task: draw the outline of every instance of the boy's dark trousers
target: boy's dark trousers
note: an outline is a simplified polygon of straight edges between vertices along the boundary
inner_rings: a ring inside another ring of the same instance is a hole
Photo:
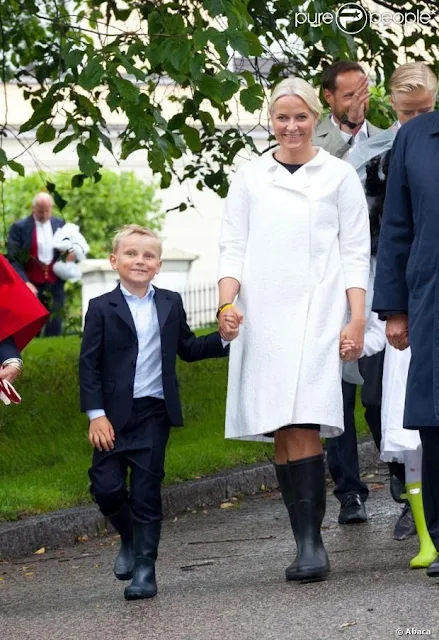
[[[132,581],[124,593],[126,599],[151,598],[158,592],[155,576],[155,567],[161,530],[162,511],[161,502],[161,485],[164,475],[165,452],[170,430],[170,423],[163,400],[149,397],[133,400],[133,408],[128,423],[116,433],[114,449],[107,452],[94,450],[92,467],[89,471],[91,483],[91,492],[102,512],[112,523],[121,535],[121,549],[116,559],[114,571],[117,578]],[[130,472],[130,489],[126,488],[128,468]]]
[[[104,516],[110,516],[120,510],[128,500],[131,510],[133,522],[149,525],[162,519],[160,487],[164,474],[165,451],[170,431],[170,425],[163,400],[150,397],[133,400],[133,407],[129,421],[116,435],[113,449],[107,452],[94,450],[92,465],[89,471],[91,483],[91,492]],[[130,472],[130,489],[127,488],[127,478],[128,468]]]

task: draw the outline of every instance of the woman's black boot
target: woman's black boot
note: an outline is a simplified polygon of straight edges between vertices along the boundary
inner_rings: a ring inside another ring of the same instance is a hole
[[[321,536],[321,528],[326,506],[326,492],[324,458],[322,454],[275,466],[280,489],[289,514],[291,524],[297,547],[297,554],[295,560],[286,570],[286,580],[318,581],[326,579],[330,569],[328,559]]]

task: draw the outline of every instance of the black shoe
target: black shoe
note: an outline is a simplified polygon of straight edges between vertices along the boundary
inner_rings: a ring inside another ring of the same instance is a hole
[[[390,478],[390,492],[392,497],[395,502],[400,503],[406,503],[405,499],[401,496],[405,491],[405,485],[397,476],[393,475]]]
[[[328,559],[321,535],[321,528],[326,506],[326,493],[324,459],[322,455],[318,455],[282,465],[275,465],[277,475],[283,498],[287,508],[293,533],[296,541],[297,551],[296,557],[292,564],[286,569],[286,581],[303,581],[307,582],[325,580],[329,573],[330,568]]]
[[[118,512],[107,517],[119,534],[121,540],[120,549],[114,564],[114,571],[115,577],[119,580],[131,580],[133,573],[135,553],[134,555],[133,532],[131,509],[126,503]]]
[[[406,539],[416,534],[416,529],[411,510],[409,504],[406,503],[395,525],[393,536],[394,540],[401,541]]]
[[[157,554],[161,528],[161,521],[148,524],[134,523],[134,538],[135,560],[132,583],[124,589],[124,595],[127,600],[145,599],[154,597],[157,593],[157,586],[155,572],[155,563],[157,558]]]
[[[428,577],[439,577],[439,555],[428,567],[426,572]]]
[[[367,516],[364,504],[360,497],[360,495],[355,493],[349,493],[342,499],[338,521],[339,524],[365,523],[367,520]]]

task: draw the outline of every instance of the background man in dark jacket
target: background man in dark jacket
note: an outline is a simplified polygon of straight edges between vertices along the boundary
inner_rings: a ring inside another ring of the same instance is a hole
[[[46,337],[60,335],[62,330],[61,311],[64,305],[64,281],[58,278],[53,272],[53,265],[60,255],[53,247],[53,233],[65,224],[64,219],[52,217],[53,201],[50,194],[42,192],[35,197],[32,204],[32,215],[14,223],[10,228],[8,240],[8,258],[12,265],[25,282],[28,287],[50,311],[51,315],[43,331]],[[74,259],[74,253],[66,259]]]

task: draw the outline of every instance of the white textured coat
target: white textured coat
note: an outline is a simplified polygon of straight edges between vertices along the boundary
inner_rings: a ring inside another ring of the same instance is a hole
[[[273,150],[241,167],[232,182],[227,199],[220,240],[219,278],[232,277],[241,283],[237,304],[245,316],[238,337],[231,345],[226,415],[226,437],[259,440],[263,434],[288,424],[312,423],[321,425],[321,436],[335,436],[343,433],[343,411],[341,385],[341,362],[339,356],[339,337],[345,321],[347,306],[346,290],[352,287],[367,289],[370,260],[370,239],[368,209],[363,190],[354,168],[319,148],[317,155],[293,174],[274,159]]]

